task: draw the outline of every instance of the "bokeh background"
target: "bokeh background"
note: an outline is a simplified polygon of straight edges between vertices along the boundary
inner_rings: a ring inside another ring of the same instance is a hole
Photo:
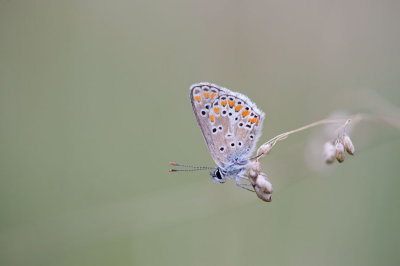
[[[358,153],[340,165],[322,166],[321,148],[312,144],[325,136],[323,128],[297,134],[280,143],[261,163],[274,185],[273,202],[266,203],[231,182],[221,185],[212,182],[207,172],[169,174],[168,161],[174,161],[213,166],[191,108],[188,88],[194,82],[209,81],[249,95],[266,114],[261,141],[338,112],[399,115],[400,97],[400,1],[394,1],[136,1],[52,1],[46,0],[24,1],[0,0],[0,265],[400,265],[400,167],[399,163],[400,135],[398,130],[380,124],[360,123],[350,133]]]

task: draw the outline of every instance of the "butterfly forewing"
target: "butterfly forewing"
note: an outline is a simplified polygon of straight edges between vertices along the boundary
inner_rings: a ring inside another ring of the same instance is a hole
[[[217,151],[218,147],[214,140],[212,131],[213,127],[216,123],[220,123],[220,121],[216,122],[217,116],[210,116],[210,111],[212,107],[212,104],[222,92],[221,88],[213,84],[204,82],[202,83],[195,84],[190,87],[190,97],[193,110],[207,145],[210,153],[215,162],[220,166],[227,162],[223,159],[225,158],[220,157]]]
[[[211,83],[199,83],[191,86],[190,91],[190,95],[191,101],[195,115],[211,155],[218,166],[223,166],[231,164],[233,160],[249,159],[250,155],[254,150],[257,140],[261,134],[262,123],[264,118],[264,113],[257,108],[247,97],[239,93],[236,93]]]

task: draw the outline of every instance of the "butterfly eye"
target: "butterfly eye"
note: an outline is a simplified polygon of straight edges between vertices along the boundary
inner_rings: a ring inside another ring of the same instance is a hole
[[[219,170],[218,168],[215,172],[215,177],[220,180],[223,179],[220,171]]]

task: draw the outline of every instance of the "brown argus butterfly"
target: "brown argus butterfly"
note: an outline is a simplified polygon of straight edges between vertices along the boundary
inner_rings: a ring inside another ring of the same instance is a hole
[[[248,190],[240,181],[241,179],[248,180],[244,175],[250,166],[251,155],[254,151],[257,141],[261,134],[262,125],[264,118],[264,114],[247,96],[230,90],[208,82],[201,82],[203,83],[193,84],[190,88],[190,98],[194,113],[210,153],[217,166],[216,168],[204,167],[196,167],[174,163],[171,165],[191,167],[194,168],[188,171],[211,169],[216,170],[210,174],[214,181],[220,183],[224,183],[227,178],[235,178],[237,185]],[[170,172],[181,171],[185,171],[171,169]]]

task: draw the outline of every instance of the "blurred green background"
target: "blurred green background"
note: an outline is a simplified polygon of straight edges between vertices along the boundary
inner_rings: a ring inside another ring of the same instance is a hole
[[[322,128],[291,136],[261,162],[274,186],[273,202],[266,203],[231,182],[221,185],[213,183],[207,172],[169,174],[168,161],[174,161],[213,166],[191,108],[188,88],[194,82],[209,81],[249,95],[266,114],[261,142],[280,133],[326,117],[336,110],[348,112],[398,113],[400,102],[400,1],[390,1],[50,1],[46,0],[24,1],[0,0],[0,265],[400,265],[400,193],[399,163],[400,133],[392,128],[374,124],[360,123],[351,134],[358,153],[340,165],[315,167],[323,158],[311,155],[321,151],[308,143],[324,135]]]

